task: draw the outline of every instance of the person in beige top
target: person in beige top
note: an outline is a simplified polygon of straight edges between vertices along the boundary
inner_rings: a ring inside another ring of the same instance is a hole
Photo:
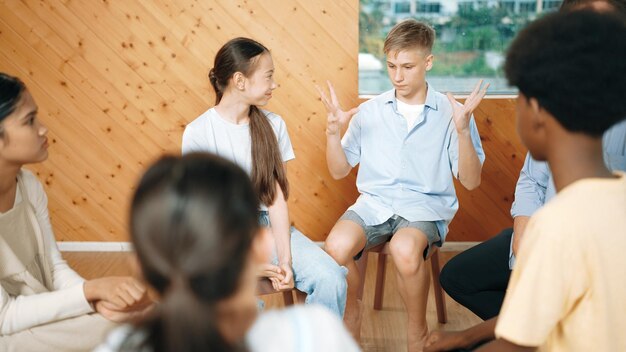
[[[626,258],[623,253],[626,243],[626,173],[610,173],[602,160],[602,134],[626,115],[626,100],[623,95],[626,88],[626,22],[619,15],[582,10],[548,15],[534,22],[519,34],[509,49],[504,70],[510,83],[521,91],[517,100],[518,133],[534,159],[549,162],[558,194],[532,217],[527,227],[496,326],[496,340],[482,347],[480,351],[626,351],[626,279]]]
[[[30,93],[19,79],[0,73],[0,351],[80,351],[91,350],[101,342],[106,334],[114,325],[112,321],[123,321],[150,305],[144,285],[132,277],[110,277],[85,281],[65,263],[57,247],[47,211],[47,198],[42,185],[32,173],[22,168],[24,164],[42,162],[48,158],[47,128],[37,119],[37,107]]]

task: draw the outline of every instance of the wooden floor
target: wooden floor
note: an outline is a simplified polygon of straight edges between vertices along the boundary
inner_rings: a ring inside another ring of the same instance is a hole
[[[361,343],[363,350],[367,352],[381,351],[397,352],[406,350],[406,315],[403,304],[396,288],[395,272],[392,261],[388,260],[388,273],[385,288],[383,307],[381,311],[373,310],[373,298],[376,263],[376,255],[370,255],[367,272],[365,291],[363,300],[365,307],[362,324]],[[65,252],[64,257],[74,269],[87,279],[110,275],[124,275],[133,273],[130,253],[101,252],[97,253],[85,252]],[[433,292],[431,285],[428,307],[427,320],[430,329],[458,330],[466,328],[481,321],[478,317],[446,296],[446,301],[448,312],[448,324],[438,324],[436,315]],[[273,294],[261,297],[266,301],[266,309],[275,309],[283,306],[281,294]],[[441,252],[440,257],[443,265],[447,260],[457,253],[451,252]]]

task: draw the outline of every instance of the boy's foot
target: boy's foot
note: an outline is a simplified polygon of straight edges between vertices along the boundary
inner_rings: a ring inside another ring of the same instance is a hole
[[[424,348],[427,341],[428,335],[428,328],[426,327],[420,331],[419,329],[413,329],[409,328],[407,335],[407,340],[408,352],[422,352]]]
[[[356,303],[354,307],[349,307],[352,309],[346,309],[346,313],[344,317],[344,322],[348,330],[357,343],[360,343],[361,321],[363,309],[363,305],[362,300],[356,300]]]

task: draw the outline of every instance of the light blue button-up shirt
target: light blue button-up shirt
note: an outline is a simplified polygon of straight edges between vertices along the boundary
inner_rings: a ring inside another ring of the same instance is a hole
[[[359,107],[359,111],[352,119],[342,141],[342,146],[348,161],[353,167],[360,163],[357,179],[357,187],[361,195],[349,209],[355,211],[368,226],[380,224],[397,214],[410,221],[436,221],[442,242],[445,238],[448,225],[458,209],[458,203],[453,182],[452,176],[458,177],[458,137],[452,117],[452,108],[446,96],[436,91],[429,86],[426,95],[424,113],[416,122],[412,129],[408,131],[407,120],[398,112],[395,90],[388,91],[364,103]],[[472,116],[470,123],[471,137],[481,164],[485,158],[476,124]]]
[[[531,216],[543,205],[556,195],[556,192],[552,175],[547,162],[537,161],[532,158],[528,152],[517,183],[515,193],[515,200],[511,209],[511,213],[512,217],[523,216]],[[604,161],[608,168],[613,171],[619,170],[626,171],[626,119],[606,131],[603,137],[603,143]],[[512,240],[511,245],[509,265],[512,270],[515,260],[512,250]]]

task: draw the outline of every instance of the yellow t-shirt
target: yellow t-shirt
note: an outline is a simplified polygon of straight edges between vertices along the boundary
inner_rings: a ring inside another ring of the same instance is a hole
[[[619,179],[584,179],[569,185],[532,217],[526,230],[516,265],[513,271],[504,302],[496,327],[496,336],[522,346],[539,347],[539,351],[626,351],[626,174],[618,173]]]

